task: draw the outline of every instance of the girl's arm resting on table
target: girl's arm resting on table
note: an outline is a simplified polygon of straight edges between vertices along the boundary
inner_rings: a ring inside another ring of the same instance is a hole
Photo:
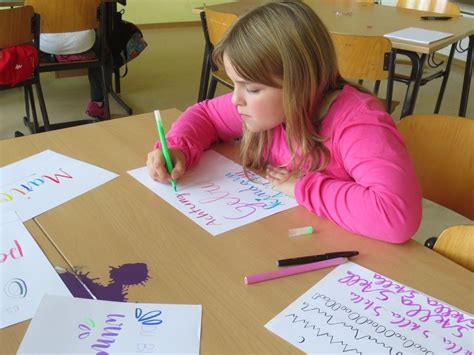
[[[228,141],[242,136],[242,121],[235,107],[231,102],[231,94],[227,94],[210,100],[206,100],[191,106],[173,123],[172,127],[166,136],[168,148],[176,148],[182,151],[186,159],[186,169],[187,169],[197,164],[204,150],[208,149],[211,144],[218,141]],[[160,148],[160,144],[158,140],[155,144],[155,148]]]
[[[314,213],[326,217],[347,230],[376,239],[394,243],[402,243],[410,239],[419,227],[421,216],[421,190],[409,156],[395,128],[388,125],[384,127],[375,125],[355,125],[344,130],[338,142],[337,152],[330,159],[342,159],[344,168],[354,180],[342,180],[329,175],[324,172],[312,172],[298,179],[295,188],[295,195],[298,202]]]

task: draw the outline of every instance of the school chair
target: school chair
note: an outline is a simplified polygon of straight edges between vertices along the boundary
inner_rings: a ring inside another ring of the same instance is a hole
[[[457,212],[470,219],[474,219],[474,151],[473,147],[474,139],[474,120],[459,117],[431,114],[433,115],[418,115],[408,116],[399,122],[398,129],[403,137],[414,166],[421,185],[423,197]]]
[[[108,89],[110,85],[110,71],[107,65],[107,51],[105,33],[105,5],[101,4],[101,0],[50,0],[46,1],[42,0],[25,0],[25,4],[33,6],[36,12],[40,14],[41,18],[40,33],[57,33],[74,32],[92,29],[97,29],[98,50],[95,58],[88,60],[52,63],[40,62],[39,73],[91,68],[93,67],[100,68],[102,75],[102,85],[104,100],[104,107],[106,120],[110,118],[110,109],[108,97]],[[79,120],[61,123],[57,123],[50,125],[52,129],[56,129],[74,126],[82,124],[96,122],[95,118]]]
[[[28,6],[19,7],[0,10],[0,49],[26,44],[32,45],[39,51],[39,28],[40,20],[39,15],[34,13],[33,7]],[[43,121],[43,126],[45,130],[49,130],[49,122],[45,103],[40,81],[39,70],[37,66],[31,76],[25,80],[14,85],[0,85],[0,91],[23,87],[25,103],[26,115],[23,119],[25,123],[32,133],[37,133],[40,129],[37,117],[36,107],[34,97],[32,86],[35,86]],[[22,136],[22,132],[15,132],[15,136]],[[30,106],[33,121],[31,123],[30,112]]]
[[[424,245],[430,248],[460,265],[474,272],[474,225],[455,225],[447,228],[436,238],[429,238]]]
[[[386,111],[392,113],[398,104],[400,102],[392,101],[393,89],[393,84],[394,62],[395,56],[391,46],[390,40],[381,36],[365,36],[351,35],[331,33],[332,40],[335,47],[339,70],[342,77],[347,80],[380,80],[387,80],[386,99],[382,99]],[[378,94],[378,87],[376,87],[375,94]]]
[[[426,60],[426,65],[419,69],[423,71],[423,75],[420,82],[420,87],[435,79],[442,78],[442,81],[435,106],[434,113],[439,113],[450,72],[452,61],[456,50],[457,42],[451,45],[450,52],[446,63],[442,69],[444,62],[435,60],[436,53],[430,54]],[[457,5],[447,0],[398,0],[397,4],[397,8],[431,12],[447,16],[456,17],[460,17],[460,10]],[[396,71],[394,77],[395,81],[403,83],[407,85],[414,79],[415,69],[413,68],[409,76]],[[402,65],[411,65],[411,61],[397,58],[396,63],[397,69]],[[406,53],[402,52],[401,55],[410,56],[417,55],[413,53]]]
[[[198,96],[198,102],[199,102],[207,98],[209,99],[214,97],[218,82],[233,90],[233,85],[231,81],[227,76],[225,72],[222,68],[218,68],[212,61],[212,52],[214,47],[219,41],[230,26],[237,18],[237,16],[233,14],[217,12],[206,8],[200,14],[202,27],[205,40],[205,48],[201,74],[200,86]]]

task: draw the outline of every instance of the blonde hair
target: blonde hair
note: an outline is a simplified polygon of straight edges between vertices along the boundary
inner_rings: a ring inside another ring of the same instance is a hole
[[[243,79],[273,87],[283,88],[283,106],[286,122],[287,143],[291,153],[291,163],[296,171],[306,166],[309,170],[322,170],[328,165],[329,151],[323,144],[324,138],[318,133],[323,119],[320,115],[321,104],[327,95],[341,88],[345,83],[338,71],[336,55],[329,33],[320,19],[309,6],[297,1],[273,1],[252,9],[235,21],[213,50],[213,61],[222,68],[224,53],[236,71]],[[242,163],[245,168],[262,169],[266,167],[271,143],[271,131],[252,133],[245,128],[241,148]],[[295,159],[298,153],[299,159]]]

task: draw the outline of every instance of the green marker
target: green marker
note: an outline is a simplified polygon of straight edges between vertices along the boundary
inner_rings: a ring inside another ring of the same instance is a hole
[[[171,159],[167,145],[164,131],[163,124],[159,109],[154,111],[156,123],[162,150],[166,165],[167,171],[171,174],[173,167]],[[176,184],[176,180],[172,178],[171,182],[174,192],[177,192]]]

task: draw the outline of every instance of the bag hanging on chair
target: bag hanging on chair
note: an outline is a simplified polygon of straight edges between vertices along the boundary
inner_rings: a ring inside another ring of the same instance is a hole
[[[32,76],[38,64],[38,51],[33,45],[20,45],[6,48],[0,50],[0,85],[9,85],[13,86],[27,79]]]
[[[109,47],[112,55],[113,64],[114,68],[119,68],[138,56],[147,46],[146,42],[141,31],[135,24],[122,20],[122,16],[125,10],[122,10],[116,14],[113,30],[108,40]],[[128,67],[126,70],[122,77],[126,75],[128,71]]]

